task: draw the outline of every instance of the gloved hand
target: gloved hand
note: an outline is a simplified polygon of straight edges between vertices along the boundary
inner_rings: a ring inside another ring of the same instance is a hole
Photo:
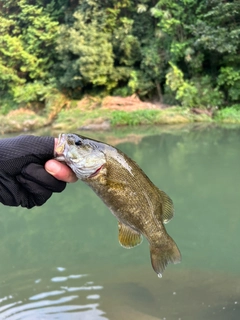
[[[46,161],[53,158],[54,154],[54,137],[41,137],[26,135],[12,138],[0,139],[0,202],[6,205],[13,206],[20,206],[30,208],[44,204],[51,196],[53,192],[60,192],[64,190],[66,186],[66,183],[55,178],[44,169],[44,165]]]

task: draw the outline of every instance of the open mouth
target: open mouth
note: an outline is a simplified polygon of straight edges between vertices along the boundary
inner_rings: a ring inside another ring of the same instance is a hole
[[[99,167],[94,173],[89,176],[89,178],[95,177],[95,176],[99,174],[103,166],[103,165]]]

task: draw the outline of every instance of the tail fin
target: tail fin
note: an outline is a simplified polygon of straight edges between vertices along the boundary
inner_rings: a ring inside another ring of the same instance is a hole
[[[168,237],[164,237],[164,241],[160,241],[162,242],[156,246],[155,244],[150,245],[151,262],[154,270],[158,275],[158,277],[162,278],[162,274],[168,264],[169,263],[173,263],[175,264],[180,262],[181,260],[181,254],[176,244],[172,238],[168,235],[166,236]]]

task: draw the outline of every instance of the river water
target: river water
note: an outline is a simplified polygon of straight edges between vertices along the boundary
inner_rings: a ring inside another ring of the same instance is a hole
[[[174,201],[176,214],[173,220],[166,226],[169,233],[177,243],[182,253],[182,264],[168,266],[160,280],[151,268],[148,245],[146,240],[139,246],[131,250],[127,250],[119,246],[117,238],[117,222],[110,212],[91,190],[81,182],[69,185],[63,193],[54,195],[44,206],[30,210],[1,206],[0,215],[0,319],[23,320],[57,319],[62,320],[98,320],[102,319],[119,320],[125,319],[152,320],[203,320],[231,320],[240,318],[240,256],[239,252],[240,232],[240,127],[230,128],[212,126],[175,128],[154,132],[145,136],[132,135],[130,139],[114,140],[118,148],[125,152],[139,164],[155,184],[169,194]]]

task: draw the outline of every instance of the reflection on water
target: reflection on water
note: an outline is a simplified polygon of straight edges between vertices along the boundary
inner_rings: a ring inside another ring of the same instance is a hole
[[[81,319],[95,319],[100,320],[107,319],[104,315],[103,311],[99,309],[99,305],[98,301],[101,297],[100,293],[104,286],[99,285],[95,285],[93,281],[89,281],[89,276],[87,274],[69,275],[52,277],[43,287],[40,282],[47,282],[42,279],[37,279],[32,283],[31,288],[25,288],[30,292],[35,292],[35,294],[21,300],[16,299],[21,295],[18,293],[19,288],[16,288],[15,295],[6,296],[0,299],[0,311],[1,319],[54,319],[79,319],[79,315],[81,315]],[[63,272],[66,268],[61,268]],[[22,293],[21,297],[25,297]],[[81,300],[81,304],[77,303]]]
[[[168,193],[174,201],[176,212],[175,218],[167,225],[167,229],[178,245],[182,253],[183,259],[181,264],[168,266],[162,279],[158,279],[151,266],[147,241],[132,250],[125,250],[118,245],[116,220],[91,190],[81,182],[69,185],[64,193],[52,197],[45,206],[29,210],[0,206],[0,319],[61,319],[157,320],[203,320],[236,320],[240,318],[239,236],[240,222],[239,216],[240,200],[240,172],[239,167],[240,151],[239,144],[240,128],[229,129],[217,127],[201,128],[182,127],[181,130],[173,129],[137,139],[138,143],[125,142],[117,146],[138,162],[154,183]]]

